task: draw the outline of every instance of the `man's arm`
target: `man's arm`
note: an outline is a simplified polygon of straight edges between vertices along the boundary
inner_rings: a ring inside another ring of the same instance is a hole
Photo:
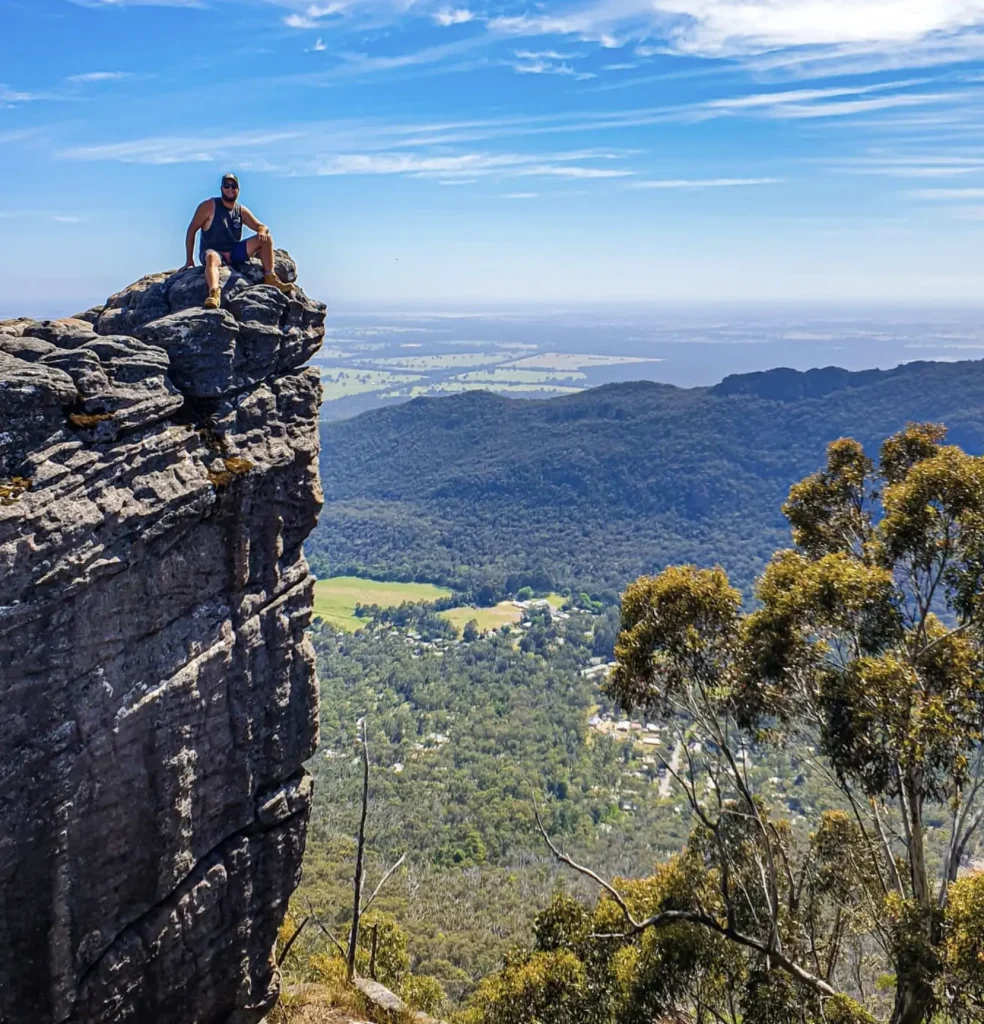
[[[200,203],[188,227],[186,234],[186,261],[184,265],[186,268],[194,266],[194,243],[196,234],[205,224],[208,219],[212,200],[208,199]]]
[[[268,234],[269,230],[266,225],[258,221],[251,211],[244,206],[240,206],[240,210],[243,222],[249,228],[255,231],[260,235]]]

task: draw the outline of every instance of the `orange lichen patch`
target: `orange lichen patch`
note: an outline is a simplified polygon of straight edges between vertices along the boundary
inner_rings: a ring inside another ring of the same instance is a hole
[[[240,457],[227,457],[223,460],[227,471],[235,475],[243,475],[253,468],[255,464],[248,459]]]
[[[20,497],[24,493],[30,489],[32,485],[30,479],[22,477],[14,477],[7,480],[0,480],[0,505],[8,506],[14,504]]]
[[[238,476],[243,475],[254,467],[254,463],[247,459],[238,457],[227,457],[221,460],[225,469],[213,469],[208,472],[208,477],[210,481],[217,490],[226,487]]]
[[[84,414],[80,413],[71,413],[68,418],[74,426],[85,429],[97,426],[101,422],[113,418],[113,413]]]

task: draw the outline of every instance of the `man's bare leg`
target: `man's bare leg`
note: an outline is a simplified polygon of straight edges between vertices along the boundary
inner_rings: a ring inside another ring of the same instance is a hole
[[[209,294],[204,303],[206,309],[219,309],[221,298],[219,283],[219,273],[222,263],[222,259],[219,253],[213,250],[208,250],[205,255],[205,279]]]
[[[274,271],[274,246],[272,236],[268,233],[255,235],[247,239],[247,252],[250,257],[259,252],[264,271],[264,283],[272,285],[288,295],[293,291],[292,286],[280,281]]]

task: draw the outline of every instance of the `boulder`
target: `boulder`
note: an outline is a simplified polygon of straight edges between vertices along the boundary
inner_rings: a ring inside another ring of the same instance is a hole
[[[69,417],[72,426],[94,441],[112,441],[124,432],[147,426],[170,416],[184,404],[184,397],[168,376],[170,366],[167,352],[126,336],[100,338],[94,334],[92,340],[73,350],[57,350],[44,356],[41,362],[59,367],[71,376],[78,390],[79,402]]]
[[[70,376],[59,368],[42,365],[34,359],[30,361],[0,350],[0,479],[20,475],[18,468],[28,454],[51,443],[66,431],[65,409],[77,400],[77,391]]]

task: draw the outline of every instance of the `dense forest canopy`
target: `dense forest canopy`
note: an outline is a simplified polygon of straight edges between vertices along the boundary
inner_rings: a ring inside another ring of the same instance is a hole
[[[683,389],[651,382],[615,384],[548,401],[514,400],[479,391],[441,399],[420,399],[321,427],[321,474],[327,500],[318,528],[306,547],[319,575],[344,573],[440,582],[493,600],[528,583],[539,589],[573,587],[615,597],[635,577],[673,563],[722,564],[745,593],[774,550],[788,543],[790,533],[778,510],[790,485],[821,463],[827,442],[848,435],[870,448],[911,420],[946,422],[952,441],[971,453],[984,452],[984,361],[957,363],[911,363],[889,371],[779,370],[729,377],[713,388]]]

